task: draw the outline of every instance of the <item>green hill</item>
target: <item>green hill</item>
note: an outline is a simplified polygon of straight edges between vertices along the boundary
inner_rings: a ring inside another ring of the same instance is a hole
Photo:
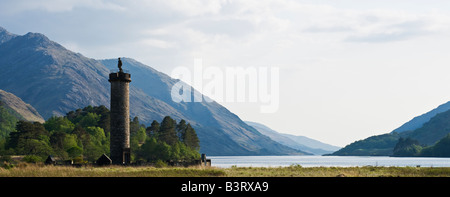
[[[420,156],[424,156],[441,157],[450,157],[450,134],[440,140],[434,145],[429,147],[423,148],[421,152],[420,151]]]
[[[432,118],[420,128],[410,131],[406,131],[400,134],[404,137],[410,137],[410,138],[418,140],[420,144],[425,145],[432,145],[444,137],[449,133],[450,133],[450,110],[438,114]]]
[[[0,141],[5,139],[9,134],[11,132],[15,131],[16,123],[20,120],[24,120],[34,122],[44,122],[44,120],[34,108],[30,105],[24,102],[18,97],[6,91],[0,90]]]
[[[446,149],[450,150],[450,143],[446,143],[450,130],[450,110],[440,113],[433,117],[421,127],[414,130],[406,131],[400,133],[394,132],[376,136],[374,136],[354,142],[335,152],[329,155],[346,156],[442,156],[447,154],[442,153]],[[409,144],[400,146],[403,147],[395,152],[398,154],[394,154],[394,148],[400,143],[405,143],[405,141],[414,142]]]
[[[397,143],[400,137],[397,133],[391,133],[387,134],[379,135],[367,138],[363,140],[356,141],[333,153],[328,155],[347,156],[381,156],[392,155],[393,149]]]

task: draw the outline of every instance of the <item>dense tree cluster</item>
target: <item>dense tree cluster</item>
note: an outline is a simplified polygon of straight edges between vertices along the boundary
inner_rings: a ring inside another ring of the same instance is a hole
[[[411,138],[400,138],[398,141],[398,142],[394,148],[393,152],[393,156],[419,156],[420,153],[422,149],[422,147],[418,141]]]
[[[79,162],[92,162],[99,158],[104,152],[109,156],[110,138],[110,121],[109,110],[104,106],[93,107],[89,106],[84,108],[69,112],[63,117],[51,117],[45,123],[33,122],[29,122],[17,119],[10,115],[0,105],[0,155],[27,155],[36,160],[43,160],[49,155],[53,155],[63,160],[74,159]],[[190,160],[199,158],[199,141],[195,131],[190,124],[183,120],[178,123],[168,116],[163,119],[161,123],[155,121],[148,127],[139,123],[138,117],[133,118],[130,122],[130,140],[133,160],[157,161],[158,160]]]
[[[431,146],[426,146],[420,145],[418,141],[408,138],[406,139],[400,138],[394,150],[394,156],[402,156],[409,157],[413,156],[434,157],[450,157],[450,134],[449,134],[440,140],[435,144]]]
[[[137,150],[137,158],[146,161],[153,162],[159,160],[181,160],[188,161],[196,159],[199,159],[199,148],[200,150],[199,140],[195,131],[190,124],[186,124],[185,120],[181,120],[178,124],[171,117],[167,116],[159,123],[154,120],[146,130],[146,135],[147,137],[144,144]]]

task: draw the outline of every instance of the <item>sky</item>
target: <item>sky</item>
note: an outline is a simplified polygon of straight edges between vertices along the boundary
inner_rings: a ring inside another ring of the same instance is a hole
[[[278,68],[279,90],[278,88],[279,103],[277,110],[270,113],[261,113],[262,100],[237,102],[219,102],[244,120],[259,122],[279,132],[305,136],[330,144],[340,146],[371,136],[390,132],[416,116],[423,114],[450,100],[450,1],[440,0],[284,0],[151,0],[147,1],[59,0],[1,0],[0,5],[0,26],[13,33],[21,35],[31,32],[41,33],[71,50],[90,58],[103,59],[122,57],[130,57],[169,75],[177,68],[184,67],[194,72],[196,59],[201,59],[203,69],[212,68],[224,72],[228,68]]]

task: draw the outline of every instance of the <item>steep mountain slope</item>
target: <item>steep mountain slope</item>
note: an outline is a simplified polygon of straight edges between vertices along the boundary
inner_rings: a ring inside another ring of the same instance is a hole
[[[405,138],[407,137],[418,140],[421,145],[432,145],[450,133],[450,110],[440,113],[433,117],[421,127],[412,131],[406,131],[402,133],[399,135]]]
[[[0,90],[0,149],[2,149],[4,144],[6,143],[6,139],[10,133],[16,131],[16,125],[19,120],[25,120],[35,122],[44,122],[44,120],[34,108],[30,105],[25,103],[21,99],[14,95],[6,91]]]
[[[68,50],[59,44],[48,39],[45,35],[37,33],[29,33],[23,36],[15,36],[8,41],[0,45],[0,72],[4,73],[5,78],[0,81],[0,87],[18,96],[28,103],[32,104],[43,116],[46,120],[53,115],[64,115],[69,111],[90,105],[94,106],[101,105],[109,106],[110,85],[108,81],[109,70],[97,60],[85,57],[82,55]],[[172,111],[175,117],[181,117],[176,111],[166,104],[147,95],[137,88],[131,85],[130,88],[130,102],[132,105],[131,116],[137,116],[145,122],[150,122],[153,117],[149,114],[156,114],[162,111]]]
[[[108,70],[101,64],[95,60],[84,57],[80,54],[74,53],[66,49],[57,43],[50,40],[44,35],[36,33],[29,33],[23,36],[16,36],[8,41],[0,45],[0,73],[7,77],[0,81],[0,88],[12,93],[34,106],[41,114],[46,119],[53,115],[63,115],[67,112],[74,109],[81,108],[82,106],[107,104],[109,100],[109,91],[105,86],[109,83],[104,76],[108,74]]]
[[[446,103],[445,103],[430,111],[419,116],[415,117],[411,120],[403,124],[403,125],[396,129],[391,132],[396,132],[400,133],[405,131],[409,131],[417,129],[421,127],[433,117],[440,113],[450,110],[450,101]]]
[[[339,149],[341,147],[338,147],[323,143],[319,141],[303,136],[298,136],[287,134],[280,133],[260,123],[253,122],[249,121],[244,122],[256,129],[261,133],[269,137],[273,140],[282,144],[298,150],[301,150],[312,154],[319,155],[331,153]]]
[[[3,107],[5,107],[9,108],[16,113],[17,113],[17,118],[20,119],[35,122],[39,122],[43,123],[45,121],[44,120],[40,114],[30,105],[24,102],[18,97],[8,92],[1,90],[0,91],[0,101]]]
[[[3,29],[0,39],[5,41],[0,44],[0,71],[4,77],[0,82],[0,88],[12,93],[34,106],[39,113],[46,119],[54,115],[63,115],[70,111],[90,105],[95,106],[102,105],[109,106],[110,85],[108,81],[109,70],[103,63],[115,69],[117,64],[116,59],[100,61],[85,57],[81,54],[70,51],[57,43],[50,40],[44,35],[37,33],[28,33],[22,36],[10,34]],[[132,117],[138,116],[141,123],[148,125],[153,120],[161,121],[163,117],[169,115],[177,120],[184,119],[191,123],[196,130],[201,142],[201,151],[209,155],[268,155],[291,154],[303,154],[300,152],[280,144],[261,134],[253,128],[246,124],[235,115],[222,106],[214,102],[210,103],[204,102],[176,103],[171,100],[170,96],[171,86],[178,81],[134,60],[125,58],[122,66],[130,71],[132,81],[130,85],[130,113]]]

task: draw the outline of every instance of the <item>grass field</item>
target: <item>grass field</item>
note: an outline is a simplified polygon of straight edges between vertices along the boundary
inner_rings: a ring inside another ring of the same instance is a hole
[[[0,168],[0,177],[450,177],[450,168],[409,167],[303,167],[299,166],[279,167],[263,168],[265,167],[238,167],[226,168],[204,167],[190,167],[186,168],[180,167],[165,167],[161,168],[149,167],[123,167],[119,166],[99,167],[92,167],[48,166],[36,164],[25,164],[15,166],[11,168]]]

